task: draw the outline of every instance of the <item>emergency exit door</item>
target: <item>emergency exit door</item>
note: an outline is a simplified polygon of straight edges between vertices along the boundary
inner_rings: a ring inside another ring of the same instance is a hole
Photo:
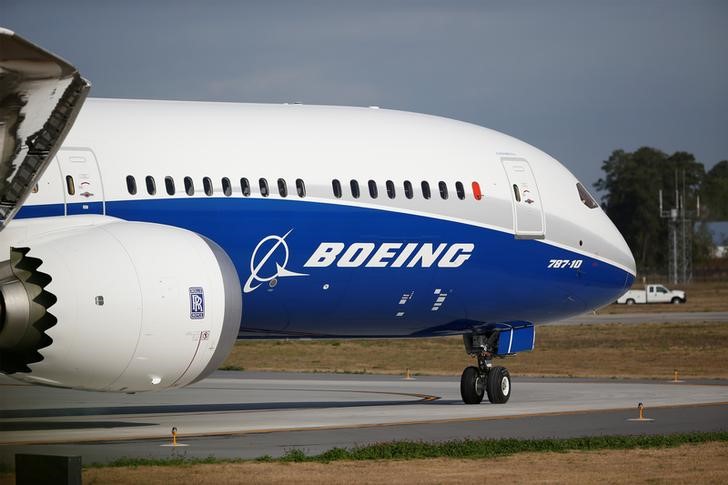
[[[509,181],[509,189],[513,204],[514,231],[516,238],[525,239],[539,239],[544,237],[544,217],[541,199],[533,173],[529,164],[525,159],[515,158],[502,158],[502,163]]]
[[[58,150],[57,159],[63,180],[66,209],[66,215],[91,214],[104,214],[105,210],[103,186],[96,158],[92,151],[88,149],[62,149]]]

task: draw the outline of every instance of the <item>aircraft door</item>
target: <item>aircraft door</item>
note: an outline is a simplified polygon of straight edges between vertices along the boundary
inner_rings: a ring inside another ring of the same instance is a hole
[[[81,148],[63,149],[58,150],[57,158],[63,179],[66,210],[66,215],[85,214],[105,214],[104,194],[100,173],[95,155],[90,149]]]
[[[544,237],[544,217],[542,203],[537,184],[529,163],[525,159],[515,158],[502,158],[501,160],[508,179],[513,203],[513,212],[515,237],[521,239],[540,239]]]

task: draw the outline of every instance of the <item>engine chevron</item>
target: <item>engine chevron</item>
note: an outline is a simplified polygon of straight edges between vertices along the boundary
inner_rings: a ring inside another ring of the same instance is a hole
[[[44,288],[53,280],[49,275],[39,270],[43,260],[28,255],[30,248],[10,248],[10,259],[0,263],[0,371],[9,374],[20,372],[32,372],[28,365],[43,360],[43,355],[38,351],[49,346],[54,340],[45,332],[57,324],[57,318],[47,310],[56,303],[57,297]]]

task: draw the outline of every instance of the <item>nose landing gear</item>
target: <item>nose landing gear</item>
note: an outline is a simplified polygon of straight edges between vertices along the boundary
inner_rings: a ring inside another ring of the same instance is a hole
[[[496,404],[504,404],[509,400],[511,392],[511,384],[510,375],[507,369],[501,366],[492,366],[490,362],[483,355],[478,355],[479,366],[469,366],[462,372],[460,389],[462,398],[465,404],[478,404],[482,401],[485,394],[487,394],[489,402]],[[485,365],[480,365],[482,361]]]
[[[504,404],[509,400],[511,392],[511,381],[509,371],[503,366],[493,366],[491,361],[492,355],[486,351],[487,343],[483,342],[478,346],[477,336],[464,336],[466,350],[469,354],[477,357],[478,365],[466,367],[461,376],[461,396],[465,404],[478,404],[482,402],[483,398],[487,393],[489,402],[496,404]]]

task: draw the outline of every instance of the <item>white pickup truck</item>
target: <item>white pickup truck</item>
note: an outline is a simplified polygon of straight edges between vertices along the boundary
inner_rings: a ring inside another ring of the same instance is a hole
[[[617,300],[617,304],[625,304],[629,305],[638,303],[642,304],[647,303],[665,303],[680,304],[686,302],[686,296],[684,291],[678,290],[670,290],[662,285],[656,284],[654,285],[647,285],[644,290],[629,290]]]

